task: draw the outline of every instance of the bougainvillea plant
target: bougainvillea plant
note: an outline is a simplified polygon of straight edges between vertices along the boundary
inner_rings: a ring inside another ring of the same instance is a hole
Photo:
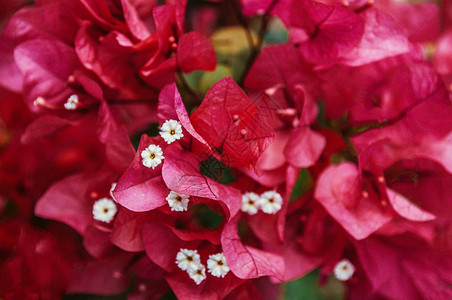
[[[2,0],[0,47],[0,299],[289,299],[452,299],[452,26],[452,1],[330,0],[170,0],[162,1],[128,0]]]

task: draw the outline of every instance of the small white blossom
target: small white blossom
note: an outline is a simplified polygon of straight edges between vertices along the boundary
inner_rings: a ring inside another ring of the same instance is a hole
[[[281,195],[277,192],[273,191],[268,191],[263,193],[260,197],[259,202],[259,206],[262,210],[265,213],[270,214],[274,214],[280,210],[282,206],[282,199]]]
[[[214,255],[210,255],[208,261],[207,259],[207,264],[208,272],[212,274],[214,276],[223,278],[230,270],[226,261],[226,259],[223,253],[218,253]]]
[[[109,223],[114,217],[117,212],[117,208],[114,202],[111,200],[107,198],[101,198],[94,203],[92,212],[93,214],[94,219],[104,222]]]
[[[242,200],[241,211],[253,215],[257,213],[259,208],[259,199],[260,199],[259,195],[253,192],[248,192],[242,195]]]
[[[164,140],[169,144],[183,137],[182,128],[181,124],[178,121],[170,119],[171,120],[166,120],[160,129],[160,133],[159,133]]]
[[[141,152],[142,161],[143,165],[149,168],[153,168],[153,169],[160,164],[161,164],[163,159],[164,159],[163,152],[160,146],[154,144],[150,144],[146,149]]]
[[[187,211],[189,199],[189,196],[187,195],[176,193],[178,192],[171,191],[167,197],[166,200],[167,200],[170,207],[171,207],[171,211]]]
[[[175,263],[177,264],[179,268],[185,271],[196,270],[198,269],[198,265],[201,264],[200,260],[200,256],[197,252],[197,250],[181,249],[180,250],[177,254]]]
[[[206,277],[205,266],[200,263],[197,266],[197,268],[193,270],[194,269],[189,270],[188,273],[191,279],[192,278],[194,280],[197,285],[199,285],[202,281],[206,279]]]
[[[73,110],[77,109],[77,107],[79,103],[79,99],[77,95],[75,94],[74,94],[70,96],[67,101],[64,105],[65,109],[69,110]]]
[[[334,269],[334,274],[337,279],[342,281],[346,281],[350,279],[353,275],[355,271],[355,267],[354,266],[349,260],[345,259],[344,259],[339,262],[336,265]]]

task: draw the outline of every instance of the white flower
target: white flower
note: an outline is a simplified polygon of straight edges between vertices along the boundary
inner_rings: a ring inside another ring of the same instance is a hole
[[[256,214],[258,212],[259,204],[259,195],[253,192],[248,192],[242,195],[242,200],[241,211],[249,214],[252,215]]]
[[[280,194],[274,191],[268,191],[263,193],[260,197],[259,202],[259,206],[262,210],[265,213],[270,214],[274,214],[280,210],[282,206],[282,198]]]
[[[114,217],[117,212],[117,208],[114,202],[111,200],[107,198],[101,198],[94,203],[92,212],[93,214],[94,219],[104,222],[109,223]]]
[[[198,263],[196,269],[192,269],[188,271],[189,276],[194,280],[197,285],[199,285],[202,281],[206,279],[205,266],[200,263]]]
[[[77,95],[75,94],[74,94],[70,96],[67,101],[64,105],[65,109],[69,110],[73,110],[77,109],[77,107],[79,103],[79,99]]]
[[[342,281],[346,281],[350,279],[353,275],[355,271],[355,267],[354,266],[349,260],[345,259],[344,259],[339,262],[336,265],[334,269],[334,274],[337,279]]]
[[[163,152],[160,146],[154,144],[150,144],[146,149],[141,152],[142,161],[143,165],[149,168],[153,168],[153,169],[161,163],[164,158],[163,153]]]
[[[208,261],[207,259],[207,264],[208,272],[217,277],[224,277],[230,270],[226,261],[226,259],[223,253],[219,253],[214,255],[210,255]]]
[[[171,207],[171,211],[187,211],[189,199],[189,196],[187,195],[176,193],[178,192],[171,191],[167,197],[166,200],[167,200],[170,207]]]
[[[159,133],[164,140],[169,144],[183,137],[182,128],[181,124],[178,121],[170,119],[171,120],[166,120],[160,129],[160,133]]]
[[[197,252],[197,250],[181,249],[180,250],[177,254],[175,263],[177,264],[179,268],[183,270],[188,272],[188,271],[192,270],[194,271],[198,269],[198,265],[201,264],[200,260],[200,256]]]

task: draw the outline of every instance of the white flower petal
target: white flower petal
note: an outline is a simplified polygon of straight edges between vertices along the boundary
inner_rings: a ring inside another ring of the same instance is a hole
[[[349,260],[345,259],[344,259],[339,262],[336,265],[334,269],[334,274],[337,279],[342,281],[346,281],[350,279],[353,275],[355,271],[355,267],[354,266]]]
[[[160,136],[169,144],[175,141],[180,139],[184,136],[182,132],[182,127],[180,123],[178,121],[170,119],[171,120],[166,120],[160,129]]]
[[[230,270],[226,261],[226,259],[223,253],[216,253],[218,254],[210,255],[208,260],[207,263],[208,272],[212,274],[213,276],[218,277],[225,277],[226,275]]]
[[[117,208],[114,202],[111,200],[107,198],[101,198],[94,203],[92,212],[93,214],[93,218],[99,221],[105,222],[108,223],[113,220],[113,219],[117,212]]]
[[[200,256],[197,252],[197,250],[181,249],[180,250],[177,254],[175,263],[177,264],[179,268],[185,271],[195,270],[197,269],[199,264],[200,264]]]
[[[253,215],[257,213],[259,208],[259,199],[260,199],[259,195],[253,192],[248,192],[242,195],[242,200],[241,211]]]
[[[282,205],[282,198],[281,196],[278,192],[274,191],[268,191],[263,193],[260,197],[259,201],[259,205],[263,212],[269,214],[274,214],[278,212],[281,209]]]
[[[188,273],[191,279],[192,278],[194,280],[197,285],[199,285],[202,281],[206,279],[205,266],[200,263],[198,263],[196,269],[192,269],[188,270]]]
[[[164,159],[163,152],[160,146],[152,144],[146,148],[146,149],[141,152],[142,161],[143,165],[149,168],[154,168],[161,164],[163,159]]]
[[[189,196],[187,195],[176,193],[178,192],[171,191],[167,197],[166,199],[172,211],[187,211],[188,207],[189,200]]]

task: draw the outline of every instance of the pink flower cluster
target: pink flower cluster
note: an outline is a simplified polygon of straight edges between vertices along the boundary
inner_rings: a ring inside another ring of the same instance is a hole
[[[318,270],[320,287],[332,282],[342,287],[345,299],[452,299],[452,1],[433,2],[304,0],[162,1],[132,0],[40,0],[15,12],[3,26],[0,43],[0,299],[61,299],[65,294],[127,295],[127,299],[156,299],[173,294],[179,299],[281,299],[286,283]]]

